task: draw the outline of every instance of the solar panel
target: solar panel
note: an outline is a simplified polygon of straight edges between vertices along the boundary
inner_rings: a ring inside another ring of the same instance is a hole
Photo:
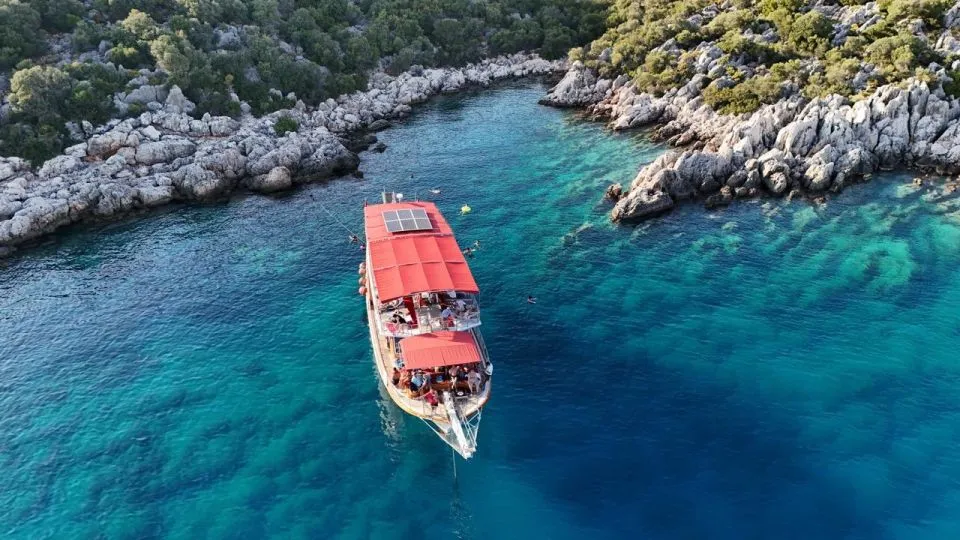
[[[389,211],[383,212],[383,217],[386,228],[390,233],[425,230],[432,230],[433,227],[424,209],[403,209],[401,210]]]

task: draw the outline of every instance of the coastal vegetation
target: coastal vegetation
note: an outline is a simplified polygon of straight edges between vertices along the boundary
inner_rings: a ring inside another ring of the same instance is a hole
[[[462,65],[492,55],[535,49],[546,58],[561,58],[573,47],[596,38],[605,28],[607,4],[598,0],[526,0],[519,2],[500,0],[87,0],[0,0],[0,90],[7,94],[0,118],[0,155],[22,156],[38,164],[87,135],[84,122],[95,125],[109,118],[139,114],[145,103],[117,97],[144,85],[177,85],[197,107],[197,113],[237,116],[246,110],[257,115],[292,106],[298,99],[311,106],[339,94],[365,88],[370,70],[381,68],[394,75],[416,66]]]
[[[733,0],[722,4],[706,0],[677,1],[661,0],[613,0],[604,34],[588,45],[571,51],[572,60],[580,60],[606,78],[626,74],[644,91],[659,95],[686,82],[705,44],[716,44],[724,56],[719,61],[725,68],[709,73],[710,80],[702,98],[720,113],[745,113],[781,99],[783,86],[795,85],[808,98],[837,94],[856,100],[871,93],[877,87],[917,76],[941,84],[948,93],[958,95],[960,74],[951,68],[941,77],[930,73],[929,65],[951,66],[960,59],[960,49],[945,21],[954,2],[950,0],[878,0],[860,15],[841,20],[830,17],[835,6],[868,6],[866,0],[842,0],[814,3],[803,0]]]

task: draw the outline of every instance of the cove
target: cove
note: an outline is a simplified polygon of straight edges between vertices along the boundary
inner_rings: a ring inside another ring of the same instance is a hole
[[[628,179],[664,150],[641,133],[611,134],[601,126],[535,103],[546,89],[538,84],[513,84],[493,91],[445,97],[424,106],[409,120],[380,134],[387,152],[363,154],[364,180],[343,179],[276,198],[248,197],[217,205],[173,208],[142,220],[86,228],[6,261],[0,269],[0,472],[0,526],[8,538],[280,538],[773,538],[930,539],[960,536],[960,367],[960,200],[932,185],[916,188],[902,175],[888,174],[831,198],[824,206],[759,199],[712,212],[692,204],[635,228],[612,226],[600,195],[607,184]],[[498,373],[482,424],[477,457],[452,469],[450,453],[430,432],[393,408],[377,388],[355,269],[362,257],[331,214],[358,231],[362,204],[386,189],[435,199],[465,244],[479,239],[484,246],[470,262],[483,292],[484,335]],[[474,209],[467,217],[456,214],[463,203]]]

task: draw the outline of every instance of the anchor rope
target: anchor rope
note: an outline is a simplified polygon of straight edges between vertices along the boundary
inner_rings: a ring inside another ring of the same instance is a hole
[[[345,230],[353,237],[361,238],[361,237],[346,225],[332,213],[327,208],[322,202],[311,194],[311,198],[315,201],[319,203],[320,206],[328,216],[338,224]]]

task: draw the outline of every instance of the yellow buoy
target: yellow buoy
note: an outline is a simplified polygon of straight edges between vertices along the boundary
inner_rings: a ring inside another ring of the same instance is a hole
[[[469,214],[472,210],[470,206],[465,204],[461,208],[461,215]]]

